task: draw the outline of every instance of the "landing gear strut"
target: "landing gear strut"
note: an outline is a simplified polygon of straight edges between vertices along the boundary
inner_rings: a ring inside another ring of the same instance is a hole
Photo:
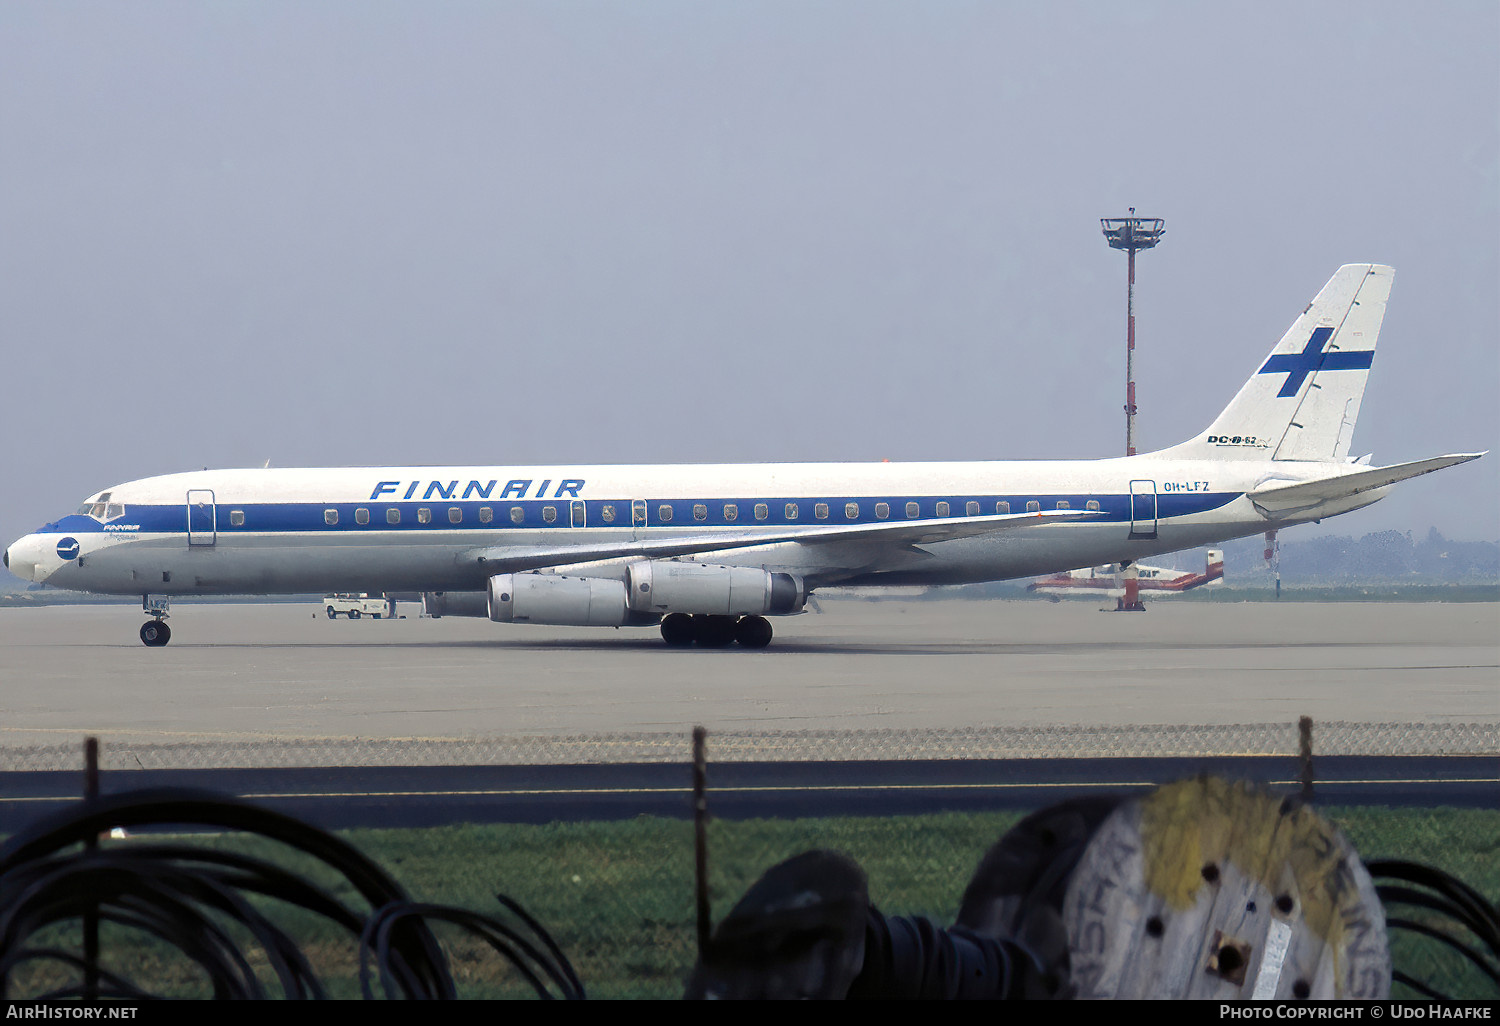
[[[142,626],[139,633],[142,643],[149,647],[163,647],[170,641],[171,631],[165,621],[169,614],[170,602],[165,596],[144,595],[143,600],[143,611],[154,618]]]
[[[662,638],[670,647],[685,647],[696,643],[702,648],[723,648],[737,642],[741,647],[752,649],[766,648],[772,639],[773,631],[768,619],[760,616],[695,615],[672,613],[663,618],[661,625]]]

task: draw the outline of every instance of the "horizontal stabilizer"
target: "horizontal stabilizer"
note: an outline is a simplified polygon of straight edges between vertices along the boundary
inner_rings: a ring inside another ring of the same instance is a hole
[[[478,555],[492,573],[510,572],[600,560],[616,561],[643,558],[657,558],[734,550],[790,542],[812,545],[854,540],[900,548],[992,533],[1010,529],[1097,515],[1083,510],[1047,510],[1036,512],[876,524],[812,526],[794,529],[759,532],[715,532],[621,541],[617,539],[593,544],[499,547],[483,550]]]
[[[1480,458],[1484,453],[1446,455],[1425,460],[1334,476],[1309,482],[1271,486],[1252,491],[1246,494],[1264,516],[1275,516],[1307,510],[1322,504],[1352,497],[1362,493],[1387,487],[1399,482]]]

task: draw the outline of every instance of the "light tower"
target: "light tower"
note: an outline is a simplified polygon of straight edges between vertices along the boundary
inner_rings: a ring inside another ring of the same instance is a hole
[[[1139,218],[1132,206],[1129,217],[1101,219],[1101,227],[1110,247],[1128,252],[1126,387],[1126,456],[1132,456],[1136,453],[1134,423],[1136,411],[1133,357],[1135,346],[1135,321],[1133,307],[1136,254],[1138,250],[1155,248],[1164,234],[1164,221],[1159,218]],[[1125,594],[1117,603],[1117,611],[1144,611],[1145,607],[1139,598],[1138,571],[1132,562],[1122,565]]]
[[[1133,356],[1135,348],[1135,321],[1133,309],[1136,251],[1154,248],[1165,233],[1163,218],[1138,218],[1132,206],[1129,217],[1101,219],[1102,230],[1111,248],[1127,251],[1128,257],[1126,395],[1126,456],[1135,455],[1134,417],[1137,411],[1133,373]]]

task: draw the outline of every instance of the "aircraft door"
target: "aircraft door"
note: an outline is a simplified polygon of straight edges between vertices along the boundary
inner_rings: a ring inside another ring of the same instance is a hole
[[[1134,539],[1155,539],[1157,535],[1158,506],[1155,482],[1150,480],[1132,480],[1130,485],[1131,523],[1129,538]]]
[[[586,507],[584,500],[572,500],[570,503],[570,523],[571,527],[578,528],[585,527],[587,522]]]
[[[647,502],[643,499],[634,499],[632,503],[632,528],[638,538],[647,524]]]
[[[194,489],[188,491],[186,495],[188,543],[190,547],[213,546],[216,542],[216,509],[214,491],[204,489]]]

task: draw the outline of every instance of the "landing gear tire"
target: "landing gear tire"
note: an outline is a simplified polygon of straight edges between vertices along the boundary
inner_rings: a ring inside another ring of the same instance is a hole
[[[693,644],[697,637],[697,631],[692,616],[682,613],[672,613],[664,617],[660,626],[661,634],[664,641],[668,646],[677,647],[685,647]]]
[[[336,611],[332,606],[328,606],[326,610],[327,618],[332,620],[336,619]]]
[[[769,645],[773,636],[773,630],[769,621],[762,616],[743,616],[735,626],[735,640],[743,647],[749,649],[763,649]]]
[[[149,647],[159,647],[164,646],[169,642],[171,635],[170,627],[164,622],[157,619],[146,623],[140,628],[140,636],[142,643]]]
[[[702,648],[723,648],[733,643],[736,636],[736,618],[724,615],[699,615],[694,617],[697,630],[697,642]]]
[[[350,610],[348,613],[348,618],[352,620],[359,619],[361,615],[360,610]]]

